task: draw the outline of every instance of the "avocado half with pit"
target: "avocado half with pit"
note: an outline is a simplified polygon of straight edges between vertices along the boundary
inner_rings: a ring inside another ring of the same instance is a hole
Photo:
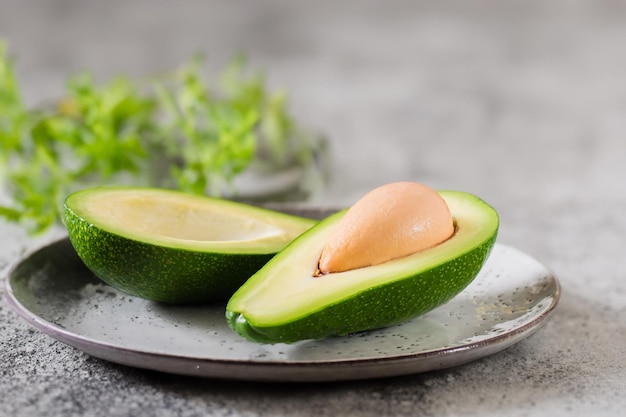
[[[232,297],[227,304],[226,315],[230,327],[249,340],[264,343],[289,343],[306,339],[318,339],[333,335],[342,335],[389,326],[423,314],[445,303],[462,291],[479,273],[495,242],[499,225],[498,215],[492,207],[474,195],[456,191],[440,191],[454,218],[454,235],[444,242],[423,251],[376,265],[318,276],[315,275],[321,251],[341,218],[346,214],[345,210],[326,218],[296,239],[247,281]]]
[[[315,224],[314,220],[289,215],[240,203],[164,189],[140,188],[99,187],[78,191],[65,200],[65,223],[71,242],[80,258],[93,273],[108,284],[124,292],[150,300],[169,303],[192,304],[226,300],[255,272],[296,237]]]

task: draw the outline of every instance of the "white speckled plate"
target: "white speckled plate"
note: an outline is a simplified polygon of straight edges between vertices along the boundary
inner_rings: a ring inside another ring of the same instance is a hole
[[[546,268],[532,258],[510,247],[497,244],[481,273],[468,288],[450,302],[425,315],[405,323],[384,329],[317,341],[304,341],[293,344],[264,345],[247,342],[229,329],[224,318],[224,304],[206,307],[175,307],[158,304],[124,294],[102,283],[85,268],[67,239],[62,239],[29,255],[14,268],[6,281],[6,294],[9,302],[19,314],[40,330],[57,339],[96,357],[126,365],[178,374],[247,380],[298,381],[329,381],[394,376],[452,367],[501,351],[535,332],[554,310],[560,294],[558,281]]]

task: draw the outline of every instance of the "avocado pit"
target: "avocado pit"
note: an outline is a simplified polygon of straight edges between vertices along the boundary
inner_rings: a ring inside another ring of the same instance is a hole
[[[454,233],[455,229],[453,217],[444,199],[434,190],[422,184],[414,182],[396,182],[379,187],[369,192],[352,206],[338,224],[321,252],[314,277],[376,265],[413,254],[436,246],[450,238]]]

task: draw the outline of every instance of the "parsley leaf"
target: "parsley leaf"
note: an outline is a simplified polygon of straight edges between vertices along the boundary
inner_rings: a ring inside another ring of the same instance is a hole
[[[0,190],[10,198],[12,204],[0,205],[0,218],[25,225],[33,233],[41,232],[62,220],[62,202],[70,193],[84,187],[108,184],[140,185],[173,188],[193,193],[217,196],[236,193],[232,181],[253,164],[275,167],[311,164],[315,150],[311,136],[298,126],[287,110],[285,93],[268,93],[262,74],[246,72],[243,57],[235,57],[222,73],[218,83],[209,83],[202,76],[203,59],[195,57],[165,77],[147,77],[140,80],[118,77],[97,86],[88,72],[79,74],[68,79],[65,95],[55,106],[31,109],[24,107],[12,60],[8,55],[5,43],[0,40]]]

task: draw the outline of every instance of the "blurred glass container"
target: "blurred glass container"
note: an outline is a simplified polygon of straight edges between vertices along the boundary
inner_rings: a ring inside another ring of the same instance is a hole
[[[309,151],[289,158],[286,163],[277,164],[275,160],[265,159],[261,153],[251,163],[247,169],[235,177],[231,185],[231,190],[222,197],[250,203],[287,202],[304,202],[311,199],[322,191],[330,179],[331,151],[328,138],[319,133],[307,137],[307,144]]]

